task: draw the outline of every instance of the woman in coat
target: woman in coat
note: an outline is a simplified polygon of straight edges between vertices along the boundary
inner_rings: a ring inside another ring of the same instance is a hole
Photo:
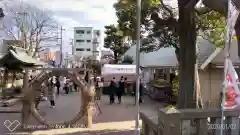
[[[59,95],[60,91],[60,86],[61,86],[59,78],[59,76],[57,76],[56,79],[56,83],[57,91],[57,95]]]
[[[122,94],[123,96],[125,89],[125,85],[124,87],[125,84],[123,78],[123,76],[122,76],[119,82],[118,86],[119,86],[117,90],[117,93],[116,94],[118,98],[119,104],[121,104]]]
[[[117,84],[116,83],[115,78],[114,76],[110,83],[109,90],[109,96],[110,104],[113,104],[115,101],[115,96],[117,88]]]
[[[48,99],[49,97],[50,104],[52,108],[55,108],[55,102],[56,96],[54,83],[52,81],[54,80],[50,79],[48,83]]]

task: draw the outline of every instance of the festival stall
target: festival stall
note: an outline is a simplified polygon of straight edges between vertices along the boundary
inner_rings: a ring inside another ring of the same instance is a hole
[[[127,78],[127,83],[130,84],[136,81],[136,65],[126,65],[110,64],[104,64],[103,68],[102,69],[101,76],[104,80],[104,85],[103,83],[104,87],[105,87],[109,86],[110,82],[114,77],[117,82],[120,81],[121,76],[124,76],[122,77]],[[139,68],[139,70],[141,74],[141,70]]]
[[[111,81],[115,76],[115,80],[120,80],[121,76],[125,77],[123,78],[127,77],[127,80],[130,81],[135,81],[136,79],[136,65],[125,65],[109,64],[104,64],[104,66],[103,66],[101,75],[104,79],[104,83],[105,82]],[[139,71],[141,72],[140,68]]]

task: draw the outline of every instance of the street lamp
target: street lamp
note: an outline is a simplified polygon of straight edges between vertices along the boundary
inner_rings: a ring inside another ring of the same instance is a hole
[[[135,125],[136,131],[136,135],[140,135],[139,120],[139,92],[140,76],[139,70],[140,66],[140,45],[141,47],[140,38],[140,25],[141,25],[140,21],[141,17],[140,19],[141,13],[141,0],[137,0],[137,9],[136,16],[137,20],[136,37],[136,74],[137,78],[136,83],[136,103],[135,101],[136,105],[136,118]]]
[[[99,56],[99,50],[98,52],[97,46],[99,45],[99,41],[100,31],[96,30],[94,32],[93,39],[93,43],[92,41],[93,47],[93,51],[92,49],[93,55],[93,60],[96,61],[97,61],[97,56]]]

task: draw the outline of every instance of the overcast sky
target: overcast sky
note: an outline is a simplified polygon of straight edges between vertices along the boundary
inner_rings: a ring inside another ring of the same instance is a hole
[[[92,26],[96,29],[99,29],[103,31],[104,26],[110,24],[116,24],[117,20],[113,6],[113,4],[117,1],[115,0],[22,0],[23,2],[27,2],[31,4],[36,5],[38,8],[47,9],[53,12],[54,18],[58,23],[62,25],[65,30],[64,35],[64,43],[65,51],[70,51],[71,49],[70,45],[69,45],[71,37],[72,39],[73,37],[73,27],[80,26]],[[176,0],[164,0],[165,2],[166,3],[176,7],[177,3]]]

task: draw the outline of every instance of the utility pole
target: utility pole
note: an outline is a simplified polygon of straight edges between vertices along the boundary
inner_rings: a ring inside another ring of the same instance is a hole
[[[61,25],[60,32],[60,67],[62,67],[63,54],[62,49],[62,36],[63,30]]]
[[[3,29],[3,25],[4,25],[3,19],[5,15],[2,8],[0,8],[0,29]]]
[[[73,67],[74,63],[73,65],[75,57],[74,52],[74,47],[75,49],[74,44],[74,39],[70,38],[70,43],[71,47],[72,51],[71,49],[72,53],[71,64],[72,69]],[[69,59],[69,61],[70,61],[70,60]]]
[[[30,49],[26,47],[28,46],[27,45],[24,40],[25,40],[25,35],[26,37],[25,33],[26,35],[25,30],[26,16],[29,14],[26,12],[18,12],[17,14],[23,17],[21,18],[20,19],[21,24],[19,25],[21,25],[20,28],[20,39],[23,43],[23,48],[26,49]]]
[[[62,67],[63,55],[63,30],[66,30],[62,28],[62,25],[60,28],[60,67]]]
[[[72,51],[71,49],[72,52],[73,57],[74,55],[74,39],[70,39],[70,43]]]

